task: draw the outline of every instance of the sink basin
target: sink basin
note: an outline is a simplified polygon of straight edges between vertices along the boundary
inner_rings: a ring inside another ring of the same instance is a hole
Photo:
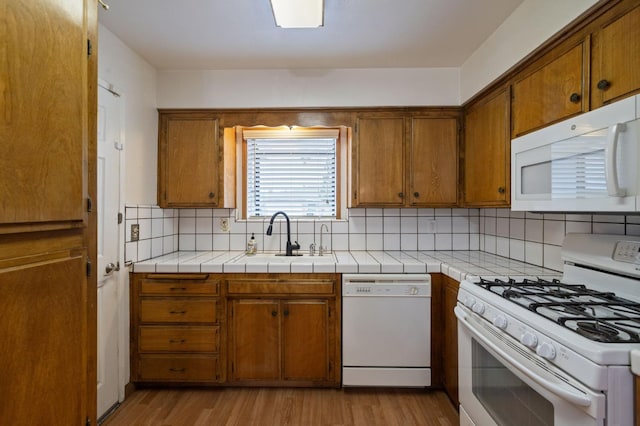
[[[286,256],[278,255],[275,253],[259,253],[251,255],[243,255],[237,258],[233,263],[242,263],[246,264],[267,263],[335,263],[336,261],[333,253],[328,253],[321,256],[311,256],[307,255],[293,256]]]

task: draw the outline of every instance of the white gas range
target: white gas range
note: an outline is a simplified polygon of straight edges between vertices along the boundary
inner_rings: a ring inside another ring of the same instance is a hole
[[[565,265],[562,280],[514,279],[483,279],[462,281],[455,310],[458,320],[460,425],[557,425],[590,425],[625,426],[633,424],[633,378],[630,368],[630,350],[640,348],[640,237],[569,234],[565,239],[562,254]]]

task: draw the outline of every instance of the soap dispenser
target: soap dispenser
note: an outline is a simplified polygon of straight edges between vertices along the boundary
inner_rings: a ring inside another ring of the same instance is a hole
[[[256,254],[257,250],[257,242],[256,242],[254,233],[252,233],[251,237],[247,244],[247,248],[246,253],[249,254]]]

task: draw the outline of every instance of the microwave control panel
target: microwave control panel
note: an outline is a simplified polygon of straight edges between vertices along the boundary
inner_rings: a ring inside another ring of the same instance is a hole
[[[636,264],[640,264],[640,241],[618,241],[616,244],[613,256],[613,260]]]

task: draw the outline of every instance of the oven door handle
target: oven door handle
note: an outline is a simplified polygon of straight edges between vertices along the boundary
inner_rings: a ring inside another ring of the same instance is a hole
[[[492,342],[486,337],[474,329],[468,322],[467,315],[460,307],[456,306],[454,312],[460,323],[464,325],[471,333],[485,345],[489,347],[513,367],[548,390],[565,399],[579,406],[587,407],[591,405],[591,399],[583,394],[576,393],[569,391],[538,375],[528,369],[522,364]]]

